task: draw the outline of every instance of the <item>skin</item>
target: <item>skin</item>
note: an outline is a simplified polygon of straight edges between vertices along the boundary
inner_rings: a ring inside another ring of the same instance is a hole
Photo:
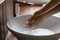
[[[52,13],[51,15],[50,11],[51,11],[55,12],[54,8],[55,10],[55,6],[56,7],[60,4],[60,0],[51,0],[43,9],[36,12],[34,14],[28,21],[29,21],[28,26],[32,28],[34,25],[38,24],[38,22],[39,22],[52,15],[56,13]],[[57,8],[57,10],[58,10],[58,9]],[[57,12],[57,11],[56,10],[56,12]]]

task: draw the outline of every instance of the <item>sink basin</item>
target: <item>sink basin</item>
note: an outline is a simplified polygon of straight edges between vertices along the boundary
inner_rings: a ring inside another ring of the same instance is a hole
[[[1,4],[6,0],[0,0],[0,4]]]
[[[23,3],[28,2],[30,4],[46,4],[50,2],[52,0],[17,0],[17,1],[21,2],[25,2]]]
[[[32,16],[30,15],[23,15],[25,16],[21,16],[13,18],[12,19],[8,21],[7,26],[9,27],[7,27],[11,32],[14,36],[18,38],[18,40],[55,40],[59,39],[60,35],[60,18],[53,16],[49,17],[46,19],[40,24],[36,27],[35,28],[35,29],[42,28],[43,29],[42,32],[40,33],[45,33],[43,31],[45,31],[45,29],[48,29],[52,31],[53,33],[54,31],[54,33],[47,35],[48,34],[41,36],[43,35],[39,35],[29,34],[29,32],[26,33],[24,32],[30,29],[26,27],[26,23],[28,18]],[[49,32],[48,30],[47,32]],[[40,30],[41,32],[41,29]],[[31,31],[30,30],[30,32],[31,32]],[[36,32],[37,32],[37,31],[36,30]]]

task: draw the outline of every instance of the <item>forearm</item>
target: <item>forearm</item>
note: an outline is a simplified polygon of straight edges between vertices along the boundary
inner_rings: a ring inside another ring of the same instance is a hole
[[[34,14],[32,17],[32,18],[36,18],[38,16],[45,14],[45,12],[47,12],[53,9],[55,5],[60,1],[58,0],[52,0],[51,2],[47,4],[44,8],[40,10],[35,13]]]
[[[53,0],[47,5],[44,8],[36,13],[31,17],[31,19],[29,20],[29,24],[34,25],[40,19],[40,21],[44,19],[47,17],[51,16],[52,14],[55,14],[57,12],[58,8],[55,7],[60,4],[60,1],[59,0]],[[53,13],[51,11],[53,11]],[[60,6],[59,7],[60,8]],[[56,9],[57,9],[57,10]],[[56,11],[56,12],[55,12]]]
[[[53,15],[54,14],[58,14],[56,13],[60,12],[60,4],[58,5],[53,9],[46,13],[46,14],[39,16],[40,17],[38,18],[43,20]]]
[[[59,11],[60,11],[60,2],[58,3],[57,3],[53,9],[46,12],[46,10],[44,14],[37,17],[36,19],[39,17],[43,16],[45,19],[45,16],[48,17],[54,14]]]
[[[47,18],[53,15],[54,14],[58,13],[59,11],[60,13],[60,5],[56,6],[56,7],[45,14],[38,17],[34,20],[34,23],[33,21],[31,25],[33,25],[34,26],[39,24],[40,23],[41,23]]]

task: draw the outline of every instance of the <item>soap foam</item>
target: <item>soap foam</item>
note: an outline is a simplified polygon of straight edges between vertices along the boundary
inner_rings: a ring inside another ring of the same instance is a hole
[[[39,29],[29,30],[22,32],[24,34],[32,35],[37,36],[41,36],[50,35],[54,34],[54,32],[48,29],[42,28],[37,28]]]

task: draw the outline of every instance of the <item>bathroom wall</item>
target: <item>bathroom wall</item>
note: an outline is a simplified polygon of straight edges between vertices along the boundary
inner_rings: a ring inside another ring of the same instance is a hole
[[[6,0],[1,4],[0,5],[0,40],[5,40],[5,39],[7,32],[7,22],[9,19],[13,17],[13,0]]]

